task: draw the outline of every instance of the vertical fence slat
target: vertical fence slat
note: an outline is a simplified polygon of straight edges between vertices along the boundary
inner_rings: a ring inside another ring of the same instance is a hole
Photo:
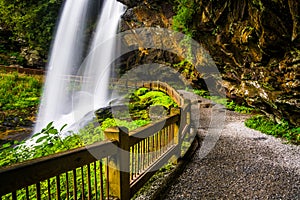
[[[76,182],[77,178],[76,173],[76,169],[74,169],[73,172],[73,196],[74,200],[77,200],[77,180]]]
[[[130,160],[129,133],[127,127],[114,127],[104,130],[105,137],[111,140],[116,140],[121,151],[117,154],[113,156],[110,156],[108,160],[109,167],[108,179],[109,177],[109,189],[110,187],[109,195],[115,198],[122,199],[127,200],[125,199],[130,199],[130,176],[129,172],[130,166],[129,167]]]
[[[26,196],[26,200],[29,200],[30,199],[29,194],[29,192],[28,185],[25,189]]]
[[[82,180],[81,185],[82,195],[82,199],[85,199],[85,195],[84,192],[85,194],[84,180],[84,172],[83,167],[80,167],[81,171],[81,182]]]
[[[150,149],[150,142],[149,144],[150,140],[149,137],[146,139],[147,143],[147,168],[149,166],[150,160],[150,152],[151,154]]]
[[[98,161],[101,163],[99,163],[100,167],[99,165],[100,171],[99,175],[100,173],[100,200],[103,200],[104,198],[104,188],[103,173],[103,167],[102,160]]]
[[[87,179],[88,185],[87,183],[88,187],[88,200],[89,200],[93,197],[92,196],[91,192],[92,194],[91,189],[91,175],[90,164],[88,164],[87,167]]]
[[[94,175],[94,188],[95,192],[94,190],[95,194],[94,199],[97,200],[98,199],[97,190],[98,192],[97,187],[97,169],[96,171],[97,167],[96,162],[93,163],[94,169],[93,167],[94,171],[93,169]]]
[[[12,195],[12,200],[17,200],[17,192],[15,191],[11,193]]]
[[[48,200],[51,200],[51,188],[50,179],[47,179],[47,190],[48,196]]]
[[[39,181],[37,184],[36,182],[36,196],[37,200],[41,200],[41,186]]]
[[[151,161],[152,163],[155,159],[156,154],[155,143],[156,142],[155,137],[157,136],[153,135],[152,138],[152,157]]]
[[[146,160],[145,158],[146,152],[146,140],[144,140],[146,139],[142,140],[142,168],[143,172],[145,168],[145,164]]]
[[[69,200],[70,191],[69,188],[69,178],[68,173],[67,171],[65,175],[66,177],[66,194],[67,200]]]
[[[158,148],[159,144],[159,138],[158,140],[159,136],[157,132],[155,135],[156,139],[155,146],[156,157],[154,158],[157,159],[159,155],[159,146]]]
[[[130,156],[131,156],[130,160],[131,158],[130,166],[131,170],[130,168],[130,179],[131,181],[134,177],[134,146],[130,148],[132,149],[130,150],[131,154]]]
[[[138,173],[138,148],[137,144],[135,145],[134,146],[134,150],[135,148],[134,153],[134,178],[136,178]]]
[[[61,194],[60,185],[60,176],[58,176],[60,175],[56,176],[56,199],[58,200],[62,199],[61,198],[60,192]]]
[[[139,175],[140,171],[140,143],[137,143],[136,147],[137,145],[137,155],[136,153],[137,160],[136,165],[137,163],[137,172],[136,170],[137,177]]]
[[[110,182],[109,177],[109,159],[107,156],[106,161],[106,199],[110,199],[110,196],[109,191],[110,193],[109,188],[110,187],[109,180]]]
[[[161,148],[162,150],[162,154],[165,150],[165,128],[163,128],[162,131],[162,143],[161,141],[162,145]]]

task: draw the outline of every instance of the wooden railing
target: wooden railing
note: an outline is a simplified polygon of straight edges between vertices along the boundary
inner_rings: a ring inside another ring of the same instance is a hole
[[[3,199],[70,199],[71,195],[73,199],[84,199],[84,197],[96,199],[102,199],[109,194],[109,188],[106,186],[105,181],[109,181],[105,175],[109,171],[104,169],[105,161],[108,157],[117,153],[116,142],[106,141],[96,144],[45,157],[29,161],[1,169],[0,174],[1,179],[0,184],[0,196]],[[90,153],[92,152],[99,152],[97,158]]]
[[[44,75],[45,73],[45,71],[41,69],[24,68],[20,66],[17,65],[7,66],[0,65],[0,70],[2,70],[8,72],[15,72],[28,74],[33,75]]]
[[[127,200],[131,197],[151,178],[154,173],[170,160],[176,161],[181,155],[181,148],[183,140],[190,131],[190,102],[180,99],[180,102],[184,104],[178,109],[173,109],[170,115],[156,122],[130,132],[124,127],[113,127],[105,130],[105,136],[107,140],[82,148],[80,148],[34,160],[29,161],[8,167],[0,169],[0,196],[3,199],[110,199],[110,197]],[[169,92],[172,90],[164,89]]]

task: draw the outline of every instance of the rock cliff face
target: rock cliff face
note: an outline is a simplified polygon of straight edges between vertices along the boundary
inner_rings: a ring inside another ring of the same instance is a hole
[[[292,124],[300,126],[300,52],[300,4],[298,0],[243,0],[239,1],[229,0],[224,1],[220,0],[213,1],[207,0],[191,1],[185,5],[189,12],[191,19],[185,21],[185,28],[181,31],[192,33],[193,38],[203,45],[210,53],[222,74],[223,79],[222,83],[227,92],[227,96],[239,102],[246,102],[251,106],[259,108],[263,111],[271,118],[278,121],[282,119],[288,119]],[[178,1],[174,0],[167,1],[153,0],[118,0],[128,6],[127,12],[125,13],[123,23],[123,29],[142,27],[159,27],[172,28],[173,17],[178,15],[177,10],[172,9],[178,7]]]

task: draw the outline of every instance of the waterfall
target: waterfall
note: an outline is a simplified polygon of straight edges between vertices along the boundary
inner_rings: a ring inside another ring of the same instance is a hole
[[[87,29],[90,10],[93,6],[89,0],[67,0],[64,5],[52,47],[47,68],[47,74],[36,124],[33,132],[38,132],[53,120],[55,127],[60,128],[62,125],[67,124],[74,127],[78,120],[97,108],[107,105],[109,100],[108,87],[108,83],[110,74],[109,63],[115,50],[115,42],[110,42],[110,46],[101,47],[101,45],[114,36],[117,31],[120,18],[126,8],[120,3],[115,0],[103,0],[101,7],[101,11],[98,17],[96,29],[95,29],[90,41],[86,41],[86,29]],[[89,42],[89,45],[84,45]]]

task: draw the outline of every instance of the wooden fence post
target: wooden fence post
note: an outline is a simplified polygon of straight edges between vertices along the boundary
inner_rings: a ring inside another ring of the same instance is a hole
[[[129,173],[130,161],[130,153],[129,140],[128,129],[125,127],[111,127],[104,131],[106,138],[110,140],[114,140],[118,141],[119,145],[119,149],[117,154],[109,157],[108,165],[108,174],[109,192],[109,196],[117,198],[123,200],[130,200],[130,177]]]

